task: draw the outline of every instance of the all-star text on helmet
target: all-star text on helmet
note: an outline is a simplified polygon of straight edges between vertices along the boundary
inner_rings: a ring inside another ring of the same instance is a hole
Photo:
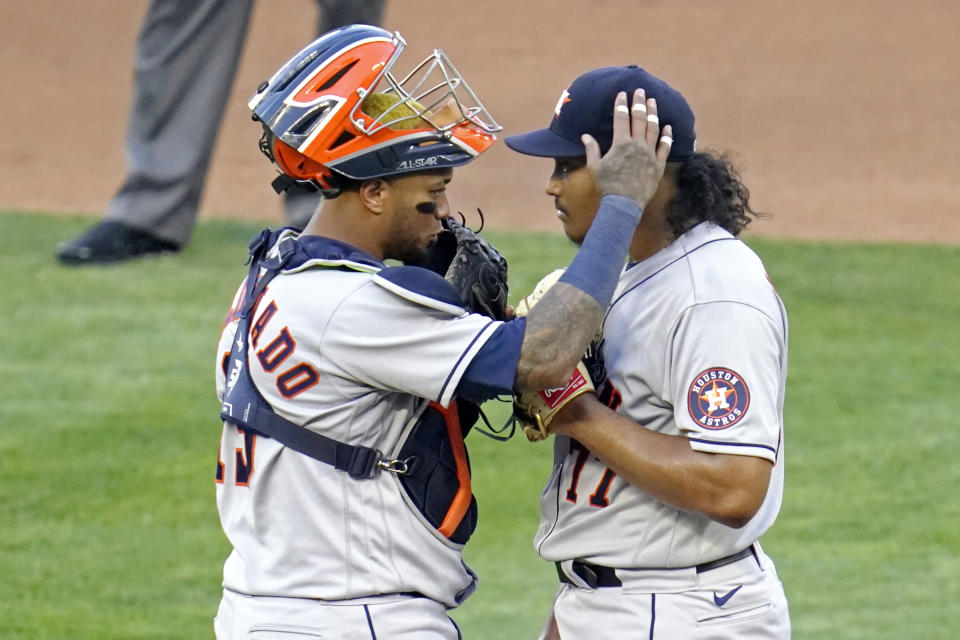
[[[283,174],[273,185],[281,191],[293,180],[313,185],[329,197],[337,196],[341,179],[362,180],[466,164],[492,145],[500,127],[441,50],[435,51],[401,79],[393,70],[406,44],[402,37],[374,26],[350,25],[324,34],[291,58],[269,81],[262,83],[249,103],[254,118],[264,125],[259,147]]]

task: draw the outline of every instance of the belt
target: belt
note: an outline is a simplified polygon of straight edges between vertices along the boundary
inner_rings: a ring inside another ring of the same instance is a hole
[[[616,569],[577,560],[572,563],[572,571],[591,588],[604,587],[619,587],[623,584],[616,574]],[[752,555],[756,558],[753,545],[733,554],[715,560],[700,564],[694,567],[697,574],[713,570],[725,566]],[[559,578],[562,583],[575,584],[562,569],[560,561],[555,563]]]

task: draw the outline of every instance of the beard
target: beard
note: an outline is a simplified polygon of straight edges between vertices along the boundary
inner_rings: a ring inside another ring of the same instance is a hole
[[[427,215],[412,209],[400,215],[395,216],[389,230],[389,241],[387,246],[386,257],[398,260],[407,265],[421,266],[427,261],[432,243],[426,244],[423,238],[424,230],[422,226],[414,223],[418,221],[418,217]]]
[[[429,253],[429,247],[415,246],[407,246],[398,254],[397,259],[406,265],[415,266],[423,266],[427,261]]]

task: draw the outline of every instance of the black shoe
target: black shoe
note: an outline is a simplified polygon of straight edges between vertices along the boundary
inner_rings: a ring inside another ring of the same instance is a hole
[[[60,262],[66,265],[100,264],[120,262],[145,255],[177,252],[180,248],[177,244],[157,238],[146,232],[115,221],[103,221],[68,242],[58,245],[56,255]]]

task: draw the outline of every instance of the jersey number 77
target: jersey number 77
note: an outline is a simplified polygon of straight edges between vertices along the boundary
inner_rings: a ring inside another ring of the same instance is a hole
[[[571,439],[568,455],[576,455],[571,475],[571,483],[566,492],[566,500],[572,503],[576,503],[578,499],[578,487],[583,469],[591,454],[587,448],[575,440]],[[611,483],[616,473],[607,466],[600,481],[589,498],[589,505],[602,508],[610,504],[607,495]]]

